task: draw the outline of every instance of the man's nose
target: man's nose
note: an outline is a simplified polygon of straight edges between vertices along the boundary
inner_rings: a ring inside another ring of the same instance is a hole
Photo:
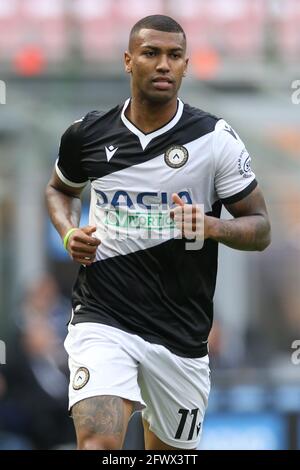
[[[161,55],[159,58],[159,60],[156,68],[158,71],[166,73],[170,71],[170,68],[167,55]]]

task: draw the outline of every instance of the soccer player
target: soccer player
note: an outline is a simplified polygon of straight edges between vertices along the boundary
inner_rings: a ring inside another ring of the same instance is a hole
[[[185,33],[180,25],[169,16],[153,15],[138,21],[131,30],[128,50],[125,54],[125,69],[131,76],[131,98],[107,112],[93,111],[71,125],[62,136],[58,159],[46,191],[49,214],[72,259],[81,264],[72,297],[73,310],[65,345],[69,357],[70,373],[69,404],[76,430],[79,449],[121,449],[129,418],[135,409],[142,409],[144,427],[145,449],[197,449],[210,389],[208,350],[207,342],[213,319],[213,297],[216,279],[218,242],[239,250],[263,250],[270,244],[270,226],[264,199],[250,166],[250,158],[240,137],[224,120],[182,102],[177,95],[188,64]],[[91,184],[90,226],[79,227],[82,190],[89,180]],[[230,220],[219,219],[222,203],[234,217]]]

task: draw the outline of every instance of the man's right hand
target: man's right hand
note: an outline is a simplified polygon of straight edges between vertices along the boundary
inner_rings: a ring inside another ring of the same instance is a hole
[[[101,242],[100,240],[91,235],[96,231],[96,226],[85,226],[75,230],[71,233],[66,247],[72,259],[80,264],[88,266],[91,265],[95,258],[97,248]]]

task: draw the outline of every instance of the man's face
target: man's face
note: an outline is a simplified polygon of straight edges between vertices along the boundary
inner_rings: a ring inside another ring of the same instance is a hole
[[[180,87],[182,79],[187,67],[188,60],[185,56],[185,41],[182,33],[164,32],[151,29],[142,29],[130,40],[130,48],[129,52],[125,52],[125,67],[127,72],[131,73],[132,81],[132,95],[145,99],[151,102],[162,103],[168,102],[177,96],[177,92]]]

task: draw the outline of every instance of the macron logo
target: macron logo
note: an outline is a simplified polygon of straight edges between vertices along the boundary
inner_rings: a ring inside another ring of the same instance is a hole
[[[116,148],[112,145],[108,146],[110,147],[105,147],[105,150],[108,163],[118,149],[116,146]]]

